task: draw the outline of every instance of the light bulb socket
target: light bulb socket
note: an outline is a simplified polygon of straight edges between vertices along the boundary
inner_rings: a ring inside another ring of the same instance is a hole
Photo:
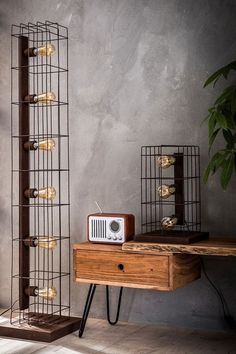
[[[32,94],[30,95],[26,95],[24,98],[24,103],[29,103],[34,104],[38,102],[37,97],[37,95],[36,94]]]
[[[34,296],[34,297],[38,296],[38,287],[36,286],[30,286],[26,288],[25,287],[24,291],[27,296]]]
[[[29,188],[31,189],[26,189],[24,192],[24,196],[29,199],[32,198],[37,198],[38,194],[38,190],[34,188]]]
[[[28,48],[24,50],[24,55],[28,57],[33,57],[37,56],[37,48],[33,47],[32,48]]]
[[[23,242],[25,246],[30,247],[37,247],[38,241],[37,237],[31,237],[24,239]]]
[[[28,151],[31,150],[36,150],[38,149],[38,145],[37,141],[28,141],[23,144],[24,150]]]

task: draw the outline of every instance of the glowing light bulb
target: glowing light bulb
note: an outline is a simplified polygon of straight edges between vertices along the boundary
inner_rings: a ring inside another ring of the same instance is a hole
[[[56,49],[54,45],[49,43],[45,43],[47,44],[41,46],[37,48],[33,47],[34,48],[27,48],[24,52],[25,55],[30,57],[39,56],[43,56],[41,57],[48,56],[52,56],[56,51]]]
[[[25,190],[24,194],[26,198],[35,198],[39,197],[44,199],[53,200],[56,196],[56,191],[54,187],[46,187],[38,190],[33,188],[27,189]]]
[[[54,287],[46,287],[42,288],[35,288],[34,292],[36,296],[42,297],[43,299],[50,300],[50,301],[54,300],[57,295],[57,289]]]
[[[174,228],[178,221],[177,216],[176,218],[173,214],[172,216],[167,216],[162,218],[161,223],[161,225],[162,229],[166,230],[170,230]]]
[[[34,147],[35,151],[37,149],[45,151],[52,151],[55,147],[56,144],[54,140],[52,139],[48,139],[41,141],[37,143],[38,142],[34,142]]]
[[[35,237],[31,237],[24,239],[24,244],[29,247],[37,247],[37,246],[41,248],[46,249],[54,250],[57,246],[57,241],[54,237],[50,236],[41,236],[37,237],[33,236]]]
[[[53,103],[56,99],[56,94],[55,96],[54,92],[48,92],[44,93],[37,95],[34,96],[34,102],[36,103],[49,104]]]
[[[161,168],[167,168],[174,164],[176,160],[176,158],[172,156],[162,155],[164,156],[160,156],[157,158],[157,162]]]
[[[176,190],[175,185],[168,185],[162,184],[164,185],[159,186],[157,189],[158,192],[160,197],[164,199],[170,198],[169,197],[173,194],[174,194]]]
[[[54,187],[47,187],[37,190],[34,191],[34,195],[35,197],[39,197],[44,199],[53,200],[56,196],[56,191]]]
[[[38,247],[45,249],[55,250],[54,249],[56,248],[57,244],[57,240],[53,237],[49,237],[51,236],[47,237],[40,237],[37,239],[37,243]]]
[[[52,56],[56,51],[55,46],[52,44],[48,43],[43,46],[37,47],[39,48],[34,48],[33,51],[34,55],[45,56]]]
[[[28,141],[24,143],[24,149],[27,150],[37,150],[37,149],[45,151],[52,151],[55,147],[56,144],[54,140],[50,138],[51,139],[46,139],[42,141],[39,142],[35,141]]]

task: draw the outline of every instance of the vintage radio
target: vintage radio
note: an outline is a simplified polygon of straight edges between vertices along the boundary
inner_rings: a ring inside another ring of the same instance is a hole
[[[132,239],[134,235],[135,225],[135,220],[134,215],[130,214],[122,214],[100,213],[88,215],[88,241],[96,243],[104,243],[121,244],[127,241]]]

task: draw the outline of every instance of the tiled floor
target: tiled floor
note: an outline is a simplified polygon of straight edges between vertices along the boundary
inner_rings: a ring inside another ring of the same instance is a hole
[[[125,323],[119,323],[115,326],[110,326],[106,321],[89,319],[82,339],[77,337],[77,333],[72,334],[58,340],[50,344],[36,342],[16,340],[7,338],[0,338],[0,354],[46,354],[50,353],[65,354],[95,354],[99,353],[110,354],[184,354],[206,354],[210,353],[223,354],[236,354],[236,334],[188,331],[151,325],[145,325]]]

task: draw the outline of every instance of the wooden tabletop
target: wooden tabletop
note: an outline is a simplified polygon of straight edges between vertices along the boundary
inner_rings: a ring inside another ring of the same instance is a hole
[[[122,250],[132,252],[142,252],[156,254],[164,253],[165,254],[173,253],[192,254],[201,255],[224,256],[236,256],[236,239],[222,238],[211,238],[208,240],[206,240],[187,245],[179,244],[155,243],[148,243],[131,241],[123,244]]]

